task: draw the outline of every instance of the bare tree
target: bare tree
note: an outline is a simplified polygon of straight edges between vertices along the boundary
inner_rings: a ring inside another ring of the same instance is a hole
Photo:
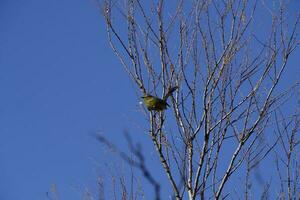
[[[300,160],[299,156],[300,132],[300,111],[298,107],[292,117],[287,119],[281,111],[278,111],[278,114],[276,114],[277,120],[277,124],[276,122],[277,128],[276,133],[278,136],[280,144],[277,151],[275,151],[276,164],[278,176],[280,180],[280,186],[279,199],[300,199],[300,178],[299,180],[300,172]],[[300,101],[298,105],[300,105]]]
[[[162,166],[172,188],[172,193],[175,199],[223,199],[233,194],[233,189],[227,187],[233,175],[243,171],[247,172],[244,198],[248,199],[249,174],[279,143],[286,151],[286,166],[290,168],[289,161],[296,133],[286,135],[288,139],[288,145],[283,141],[285,129],[278,128],[277,136],[270,135],[270,130],[279,122],[276,114],[296,87],[281,91],[277,88],[287,67],[290,56],[299,44],[299,27],[300,13],[287,16],[288,12],[285,1],[275,1],[270,5],[263,1],[231,0],[220,0],[169,1],[159,0],[153,1],[127,0],[121,1],[103,0],[101,10],[105,19],[109,44],[116,56],[141,93],[164,97],[170,88],[176,86],[180,88],[170,97],[172,112],[164,111],[160,112],[141,110],[146,116],[149,127],[149,135]],[[295,188],[292,181],[288,181],[287,199],[293,199]],[[136,163],[125,157],[128,162],[142,170],[148,169],[140,163]],[[136,149],[130,148],[139,161],[143,160]],[[149,180],[154,187],[159,188],[158,183],[154,180]],[[176,127],[166,128],[170,122],[175,122]],[[263,21],[255,15],[263,12]],[[156,192],[156,199],[160,199],[160,194]],[[267,188],[262,195],[267,197]],[[286,118],[283,112],[281,122]],[[265,30],[256,31],[264,26]]]

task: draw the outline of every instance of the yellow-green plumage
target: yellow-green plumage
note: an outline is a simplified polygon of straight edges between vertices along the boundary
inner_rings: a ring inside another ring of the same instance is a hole
[[[156,111],[161,111],[166,109],[168,105],[166,101],[161,99],[157,97],[155,97],[151,95],[147,95],[143,97],[142,97],[146,106],[149,111],[155,110]]]
[[[165,95],[163,99],[161,99],[159,98],[148,94],[148,95],[142,97],[146,106],[149,111],[161,111],[167,109],[167,106],[169,106],[167,102],[167,98],[179,87],[172,87],[174,88],[170,88],[166,95]]]

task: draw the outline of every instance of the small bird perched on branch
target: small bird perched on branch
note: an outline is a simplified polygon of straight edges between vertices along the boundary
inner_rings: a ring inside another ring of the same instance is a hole
[[[167,109],[168,106],[169,108],[169,104],[167,103],[167,99],[178,87],[176,86],[171,88],[170,88],[166,95],[161,99],[155,96],[148,94],[142,97],[147,108],[150,111],[154,110],[155,111],[161,111]]]

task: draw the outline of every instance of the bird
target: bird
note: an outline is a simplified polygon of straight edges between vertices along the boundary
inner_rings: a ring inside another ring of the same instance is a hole
[[[142,97],[144,102],[144,103],[149,111],[162,111],[168,108],[169,106],[168,102],[167,104],[167,99],[178,87],[176,86],[174,87],[172,87],[163,98],[162,100],[161,98],[148,94],[146,94],[146,95]]]

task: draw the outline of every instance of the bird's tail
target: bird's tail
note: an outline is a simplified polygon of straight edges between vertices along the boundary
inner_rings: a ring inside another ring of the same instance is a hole
[[[165,100],[166,101],[169,96],[172,95],[173,92],[177,89],[179,88],[176,86],[171,88],[170,88],[166,95],[164,96],[163,100]]]

